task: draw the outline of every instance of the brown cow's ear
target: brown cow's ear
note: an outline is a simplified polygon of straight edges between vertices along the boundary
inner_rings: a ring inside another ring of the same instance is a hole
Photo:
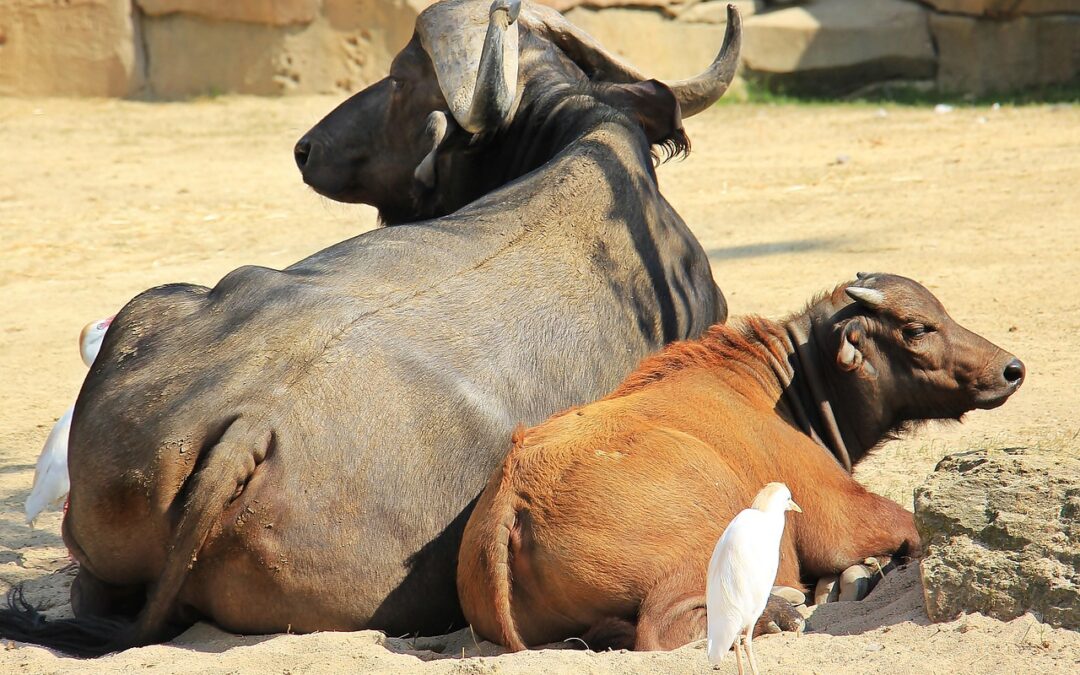
[[[656,144],[684,136],[679,104],[672,90],[665,84],[656,79],[638,82],[611,85],[606,97],[611,104],[633,117],[645,132],[650,143]]]
[[[854,371],[860,369],[864,362],[863,349],[863,343],[865,339],[865,331],[861,321],[857,318],[846,323],[841,331],[840,342],[837,358],[837,363],[840,368],[847,371]]]

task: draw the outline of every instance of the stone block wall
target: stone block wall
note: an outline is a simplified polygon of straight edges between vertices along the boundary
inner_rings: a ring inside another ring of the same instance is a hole
[[[271,94],[353,92],[384,76],[395,53],[410,39],[417,14],[434,0],[0,0],[0,95],[121,96],[176,98],[219,93]],[[735,0],[744,17],[744,69],[747,76],[808,93],[843,94],[865,86],[895,80],[917,80],[944,92],[985,94],[1076,80],[1080,73],[1080,0]],[[710,61],[723,37],[727,0],[538,0],[556,8],[645,71],[666,78],[690,76]]]

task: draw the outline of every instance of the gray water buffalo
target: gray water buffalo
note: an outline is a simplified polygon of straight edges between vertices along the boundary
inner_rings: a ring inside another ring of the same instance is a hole
[[[695,78],[661,85],[614,56],[554,10],[537,4],[522,4],[518,31],[507,31],[500,45],[505,57],[500,66],[475,67],[489,41],[462,39],[460,24],[443,19],[475,7],[475,0],[455,0],[432,7],[418,18],[416,34],[393,60],[389,76],[349,98],[300,139],[295,148],[296,161],[306,183],[323,195],[339,201],[374,205],[384,223],[394,224],[449,214],[487,193],[544,165],[592,122],[573,113],[599,96],[609,105],[628,110],[651,139],[665,144],[666,151],[686,151],[679,118],[695,115],[714,103],[737,60],[737,47],[722,53],[706,72]],[[480,38],[486,15],[473,11],[463,21]],[[680,105],[674,115],[666,96],[656,96],[658,87],[671,92]],[[480,90],[491,93],[482,106],[468,94]],[[492,25],[488,34],[498,39],[501,33]]]
[[[717,61],[698,78],[669,85],[637,78],[554,12],[509,4],[457,0],[434,5],[419,17],[415,39],[395,62],[395,75],[362,92],[309,135],[333,128],[400,130],[401,138],[379,135],[338,194],[375,203],[386,220],[410,219],[428,209],[451,212],[443,218],[369,231],[281,270],[249,266],[232,271],[213,288],[178,283],[150,289],[130,301],[115,318],[77,400],[70,441],[71,504],[63,525],[63,538],[80,567],[71,592],[75,619],[44,622],[17,593],[0,617],[0,635],[88,656],[162,640],[203,617],[234,633],[378,628],[394,634],[442,632],[463,622],[455,587],[457,548],[472,503],[508,446],[511,429],[610,391],[642,359],[668,342],[697,336],[727,314],[704,251],[658,190],[652,148],[688,149],[680,115],[701,110],[723,94],[735,72],[741,23],[733,9]],[[393,142],[415,138],[417,120],[430,142],[413,155]],[[307,162],[327,161],[333,147],[310,145]],[[435,202],[404,200],[419,184]]]

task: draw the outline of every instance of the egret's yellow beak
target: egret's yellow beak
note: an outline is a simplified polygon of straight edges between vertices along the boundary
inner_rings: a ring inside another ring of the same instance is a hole
[[[799,505],[795,503],[792,499],[788,499],[788,510],[795,511],[801,513],[803,511]]]

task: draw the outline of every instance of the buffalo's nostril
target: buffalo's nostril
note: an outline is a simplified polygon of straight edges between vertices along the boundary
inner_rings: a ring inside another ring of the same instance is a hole
[[[1007,364],[1003,373],[1005,378],[1008,382],[1017,384],[1021,382],[1025,376],[1026,370],[1024,364],[1018,359],[1015,358]]]
[[[307,163],[311,152],[311,143],[306,137],[299,140],[294,148],[294,157],[298,168],[302,171]]]

